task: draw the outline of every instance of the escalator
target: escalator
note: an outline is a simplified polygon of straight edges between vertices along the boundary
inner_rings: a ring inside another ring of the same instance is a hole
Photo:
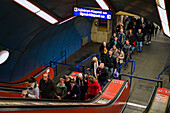
[[[142,113],[170,113],[170,89],[163,88],[157,87],[159,88],[155,87],[155,89],[152,95],[148,105],[144,112]]]
[[[22,90],[26,89],[25,80],[28,78],[33,76],[37,81],[38,85],[40,80],[41,79],[43,74],[46,73],[48,73],[51,79],[52,78],[54,77],[54,72],[52,68],[51,67],[41,66],[39,67],[27,75],[20,79],[16,81],[8,82],[0,82],[0,97],[21,97],[19,98],[23,97],[21,95]]]
[[[15,113],[21,112],[28,113],[26,112],[39,113],[55,112],[60,113],[58,112],[67,113],[88,113],[102,113],[106,112],[118,113],[122,111],[123,111],[124,108],[129,95],[130,89],[129,83],[122,80],[113,79],[108,83],[104,89],[103,93],[95,98],[91,100],[85,101],[60,101],[56,100],[32,99],[4,98],[0,98],[0,111],[3,113],[10,113],[8,112]]]

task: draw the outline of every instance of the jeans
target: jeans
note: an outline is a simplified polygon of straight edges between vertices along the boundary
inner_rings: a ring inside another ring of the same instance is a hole
[[[142,45],[143,47],[142,42],[138,42],[137,40],[137,52],[142,52]]]
[[[147,42],[151,41],[152,34],[150,33],[148,33]]]

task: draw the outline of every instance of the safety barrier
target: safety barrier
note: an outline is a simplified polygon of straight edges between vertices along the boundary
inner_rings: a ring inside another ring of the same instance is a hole
[[[51,66],[55,65],[56,67],[56,76],[58,74],[57,67],[58,64],[69,66],[74,67],[76,67],[79,73],[79,68],[82,67],[83,69],[83,74],[84,72],[84,66],[79,65],[81,64],[85,61],[95,56],[98,58],[99,58],[99,55],[95,54],[92,55],[82,61],[77,65],[67,64],[66,61],[66,54],[65,57],[65,63],[63,63],[57,62],[65,56],[62,56],[58,59],[54,61],[50,61],[50,64]]]
[[[167,66],[158,76],[157,81],[158,81],[163,72],[167,70],[165,69],[168,69],[170,66]],[[169,75],[169,83],[170,81],[170,73]]]
[[[130,78],[130,85],[131,87],[132,79],[133,78],[149,81],[154,82],[158,83],[157,84],[158,87],[160,82],[160,87],[162,87],[162,81],[158,79],[157,80],[151,79],[141,77],[131,76],[134,74],[135,70],[135,61],[133,60],[129,60],[126,62],[117,69],[117,72],[125,65],[130,62],[132,62],[131,67],[131,74],[129,75],[121,74],[119,75],[119,79],[121,79],[121,76],[125,76]],[[163,70],[164,71],[167,69],[167,68]],[[163,72],[159,73],[162,74]],[[158,78],[160,76],[159,74]]]

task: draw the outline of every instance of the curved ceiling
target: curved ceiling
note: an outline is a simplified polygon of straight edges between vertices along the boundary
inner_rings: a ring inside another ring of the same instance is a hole
[[[0,66],[1,77],[1,81],[6,81],[6,82],[18,79],[27,74],[37,67],[56,55],[57,50],[63,51],[65,46],[69,45],[69,41],[73,40],[77,40],[84,36],[90,34],[91,24],[93,23],[93,19],[81,18],[76,18],[71,21],[61,25],[52,25],[37,16],[12,0],[0,0],[0,49],[9,49],[10,55],[9,60]],[[84,7],[92,7],[99,8],[99,5],[93,0],[28,0],[47,12],[55,16],[60,22],[71,16],[72,16],[72,7],[77,5]],[[111,6],[117,11],[125,11],[139,15],[144,17],[159,24],[160,22],[158,14],[156,8],[155,4],[155,0],[108,0]],[[72,48],[74,49],[70,50],[70,54],[77,49]],[[68,40],[68,43],[64,42]],[[46,53],[46,49],[48,52]]]

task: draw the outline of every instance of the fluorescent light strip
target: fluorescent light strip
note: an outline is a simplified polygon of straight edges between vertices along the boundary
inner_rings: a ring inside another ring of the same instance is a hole
[[[105,1],[101,0],[96,0],[96,1],[102,9],[107,10],[109,10],[109,8],[107,4],[106,5]]]
[[[160,7],[164,9],[165,9],[165,1],[163,0],[158,0],[159,2]]]
[[[160,15],[161,21],[165,23],[166,24],[168,24],[168,22],[166,10],[163,9],[158,6],[158,11]]]
[[[56,19],[45,12],[41,10],[35,14],[47,21],[52,24],[54,24],[58,22],[58,20],[56,20]]]
[[[14,0],[14,1],[22,6],[30,11],[34,13],[45,20],[52,24],[54,24],[58,22],[59,21],[44,11],[43,10],[39,10],[41,9],[39,8],[30,2],[26,0]]]
[[[36,13],[37,12],[41,10],[38,8],[38,7],[26,0],[14,0],[14,1],[27,9],[34,13]]]
[[[59,23],[60,24],[62,24],[76,17],[77,16],[73,16]]]
[[[163,30],[166,35],[170,37],[170,32],[169,25],[168,25],[163,22],[162,23]]]

